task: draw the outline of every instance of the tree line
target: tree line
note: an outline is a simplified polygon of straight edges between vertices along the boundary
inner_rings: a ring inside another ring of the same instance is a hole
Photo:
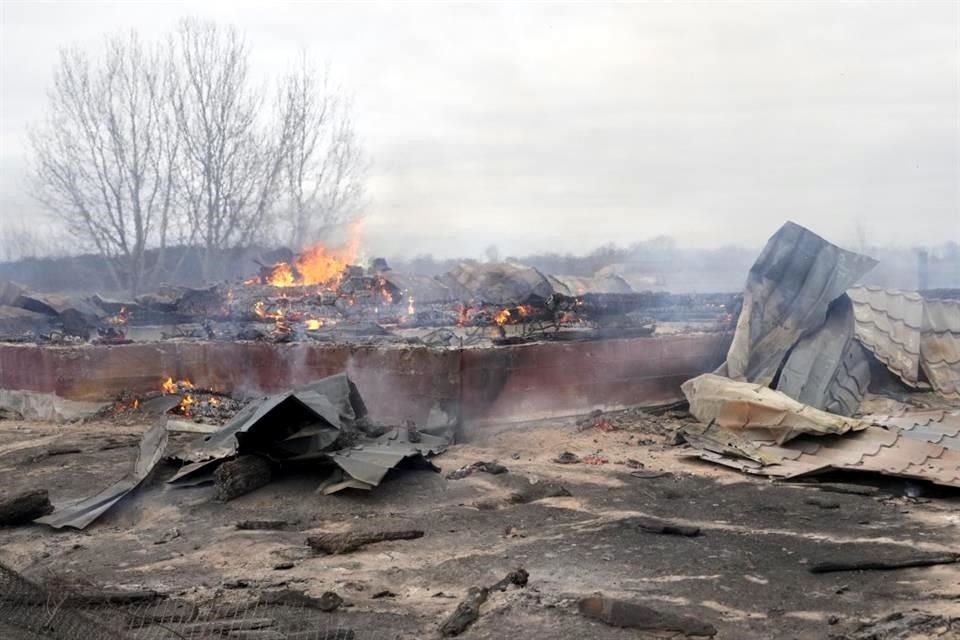
[[[330,89],[328,82],[304,56],[265,89],[252,74],[250,45],[235,28],[186,18],[162,41],[146,42],[135,32],[108,39],[99,57],[73,47],[61,50],[48,97],[48,111],[30,131],[30,190],[43,206],[71,232],[78,247],[101,255],[117,288],[135,294],[161,279],[174,277],[181,264],[167,258],[169,246],[188,246],[202,253],[201,267],[206,280],[219,277],[216,257],[224,251],[260,243],[285,243],[297,249],[324,236],[330,228],[356,215],[362,204],[366,164],[352,123],[350,102]]]

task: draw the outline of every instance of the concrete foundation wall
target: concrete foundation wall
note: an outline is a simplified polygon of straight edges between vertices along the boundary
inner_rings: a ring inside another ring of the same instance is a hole
[[[426,347],[362,346],[351,345],[190,342],[147,343],[118,346],[79,346],[61,347],[0,344],[0,388],[53,392],[65,398],[89,400],[114,398],[123,388],[135,393],[157,390],[164,378],[189,379],[198,387],[226,391],[277,392],[345,369],[356,383],[374,417],[408,419],[423,425],[431,409],[460,415],[465,424],[519,421],[584,413],[593,409],[655,404],[679,399],[681,382],[721,364],[731,338],[726,334],[651,337],[574,343],[546,343],[482,349],[435,349]]]

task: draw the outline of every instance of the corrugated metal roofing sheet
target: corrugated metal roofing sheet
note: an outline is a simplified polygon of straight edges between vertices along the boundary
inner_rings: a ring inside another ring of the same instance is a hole
[[[834,470],[861,471],[928,481],[940,485],[960,488],[960,450],[910,437],[908,433],[881,427],[871,427],[865,430],[838,436],[802,436],[781,446],[771,442],[755,442],[765,458],[775,460],[773,464],[765,465],[756,461],[712,451],[699,451],[695,454],[700,458],[750,473],[781,478],[791,478]]]
[[[864,420],[899,430],[904,436],[944,446],[951,449],[960,450],[960,411],[953,411],[931,410],[929,411],[913,411],[894,416],[874,415],[865,416]]]
[[[780,374],[776,389],[805,404],[840,415],[851,416],[857,411],[869,385],[870,379],[869,361],[863,348],[855,338],[855,322],[851,301],[844,294],[832,304],[825,324],[813,333],[800,339],[790,352]]]
[[[749,272],[742,309],[726,362],[718,372],[731,378],[768,385],[772,382],[790,350],[800,338],[824,324],[830,303],[838,298],[876,263],[874,259],[841,249],[801,226],[788,221],[769,240]]]
[[[912,292],[859,287],[847,292],[854,305],[857,339],[895,374],[912,387],[919,384],[921,370],[938,394],[960,398],[960,302],[951,300],[926,300]]]

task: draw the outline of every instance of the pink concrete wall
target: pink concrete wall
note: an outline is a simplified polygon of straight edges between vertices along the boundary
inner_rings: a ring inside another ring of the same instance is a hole
[[[144,343],[119,346],[44,347],[8,344],[0,345],[0,388],[53,392],[72,399],[110,399],[123,389],[140,393],[158,389],[164,378],[189,379],[199,387],[230,391],[235,390],[277,392],[345,369],[356,383],[373,415],[384,418],[411,419],[422,425],[433,407],[460,414],[465,423],[509,422],[583,413],[599,407],[610,408],[666,402],[681,398],[679,386],[684,380],[716,367],[723,359],[731,337],[727,334],[638,338],[575,343],[546,343],[484,349],[432,349],[427,347],[361,346],[352,345],[191,342]]]
[[[662,404],[681,399],[680,386],[685,380],[715,368],[724,360],[730,341],[729,334],[664,336],[569,343],[541,343],[498,349],[472,349],[464,351],[462,384],[463,411],[467,421],[476,423],[531,419],[582,414],[598,408],[611,409],[633,406]]]

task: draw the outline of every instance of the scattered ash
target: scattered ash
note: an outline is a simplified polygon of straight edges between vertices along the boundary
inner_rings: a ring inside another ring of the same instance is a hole
[[[638,408],[605,413],[597,410],[577,421],[576,428],[578,432],[595,431],[605,432],[622,431],[639,435],[638,444],[657,444],[671,441],[676,433],[689,425],[696,424],[696,420],[685,410],[674,409],[663,411]]]
[[[170,414],[192,419],[196,422],[210,424],[223,424],[231,419],[242,408],[245,403],[229,396],[208,391],[195,391],[183,395],[179,404],[169,411]]]
[[[175,416],[199,423],[221,425],[230,420],[246,403],[229,395],[210,390],[197,389],[184,380],[171,385],[170,391],[161,391],[144,394],[134,394],[126,390],[121,391],[114,400],[91,418],[98,421],[110,421],[120,424],[135,424],[161,415]]]

